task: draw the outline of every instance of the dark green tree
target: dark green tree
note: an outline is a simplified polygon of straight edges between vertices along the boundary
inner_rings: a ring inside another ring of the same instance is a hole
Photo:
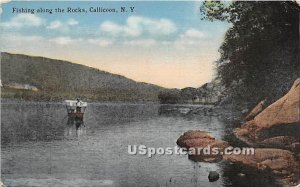
[[[293,1],[277,1],[269,2],[249,1],[219,2],[204,1],[200,9],[202,15],[202,19],[213,21],[226,21],[232,24],[231,28],[227,31],[223,42],[219,50],[221,57],[217,63],[217,72],[223,83],[227,88],[231,96],[245,102],[254,103],[263,98],[267,98],[268,102],[272,102],[287,92],[294,80],[298,77],[300,72],[299,51],[299,5]]]

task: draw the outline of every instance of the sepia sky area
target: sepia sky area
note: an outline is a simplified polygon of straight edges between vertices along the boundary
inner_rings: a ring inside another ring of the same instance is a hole
[[[166,2],[144,1],[132,2],[128,1],[124,2],[108,1],[103,2],[95,1],[91,2],[77,1],[50,2],[36,1],[13,1],[1,4],[0,31],[0,49],[5,52],[18,53],[66,60],[96,68],[113,73],[123,75],[134,80],[151,83],[170,88],[198,87],[212,79],[215,73],[214,63],[219,57],[218,48],[222,43],[226,30],[231,26],[227,23],[202,21],[199,9],[201,2]],[[58,8],[63,9],[84,9],[88,11],[73,13],[67,12],[58,14],[53,11]],[[104,13],[100,12],[92,12],[98,7],[113,9],[119,12]],[[35,9],[34,14],[18,12],[22,9]],[[126,7],[127,12],[121,12],[121,7]],[[45,9],[52,9],[52,15]],[[129,7],[135,7],[132,13]],[[36,12],[39,8],[42,12]]]

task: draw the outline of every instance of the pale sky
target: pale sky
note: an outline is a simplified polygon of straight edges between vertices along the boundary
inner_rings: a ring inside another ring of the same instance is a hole
[[[224,38],[224,34],[230,25],[226,23],[204,21],[200,20],[199,6],[201,2],[128,2],[102,2],[98,1],[90,2],[74,2],[70,1],[64,2],[34,2],[30,1],[14,2],[2,4],[2,10],[0,24],[0,49],[4,52],[19,53],[65,60],[93,67],[113,73],[123,75],[134,80],[151,83],[170,88],[198,87],[212,79],[215,73],[214,68],[214,63],[219,57],[218,49]],[[76,13],[61,13],[37,12],[38,9],[52,9],[53,12],[55,8],[67,9],[68,7],[86,9],[88,12]],[[115,8],[119,13],[102,13],[90,12],[91,7]],[[23,8],[34,9],[35,13],[17,13],[12,11]],[[120,6],[128,9],[127,13],[120,13]],[[134,12],[129,11],[129,7],[134,7]]]

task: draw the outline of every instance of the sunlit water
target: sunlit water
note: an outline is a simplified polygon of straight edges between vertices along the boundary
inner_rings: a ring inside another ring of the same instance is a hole
[[[60,103],[41,103],[6,101],[2,103],[1,112],[2,124],[1,128],[2,180],[6,186],[45,186],[123,186],[127,187],[142,186],[176,186],[180,187],[199,186],[252,186],[253,177],[259,179],[259,174],[241,179],[237,175],[241,170],[225,162],[215,163],[196,163],[190,160],[184,155],[156,155],[149,159],[146,155],[129,155],[127,149],[127,145],[145,145],[149,147],[174,147],[178,137],[186,131],[196,129],[208,131],[217,138],[223,139],[229,136],[233,125],[229,123],[225,123],[216,117],[204,115],[191,116],[186,114],[185,106],[162,106],[154,104],[103,104],[99,103],[89,104],[82,124],[68,120],[64,105]],[[209,171],[218,171],[222,177],[217,182],[208,182]],[[263,179],[253,186],[272,186],[269,181],[267,182]]]

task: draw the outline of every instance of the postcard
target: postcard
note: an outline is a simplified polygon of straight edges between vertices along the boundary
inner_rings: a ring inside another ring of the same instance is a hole
[[[100,1],[36,1],[0,0],[1,118],[1,175],[0,186],[7,187],[153,187],[273,187],[300,186],[300,117],[299,5],[299,1]]]

